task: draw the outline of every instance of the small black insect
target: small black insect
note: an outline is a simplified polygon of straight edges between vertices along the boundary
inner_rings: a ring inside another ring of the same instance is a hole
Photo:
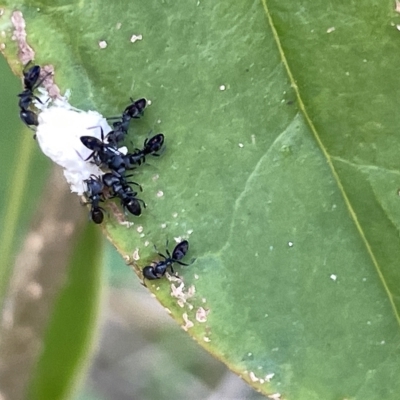
[[[141,117],[142,116],[147,105],[147,99],[143,98],[137,100],[133,100],[131,97],[130,100],[133,102],[124,109],[122,120],[126,119],[128,117],[131,119],[136,119]]]
[[[21,109],[20,112],[20,119],[29,127],[34,126],[38,126],[38,118],[37,114],[32,111],[28,109]]]
[[[85,194],[85,196],[90,204],[91,204],[90,217],[96,224],[102,224],[104,217],[103,211],[105,211],[101,206],[100,208],[99,203],[103,201],[103,194],[104,186],[102,180],[98,177],[93,174],[90,178],[84,181],[87,187]]]
[[[108,141],[112,146],[117,147],[125,138],[126,133],[127,135],[127,127],[125,130],[125,128],[120,121],[113,123],[113,130],[112,130],[108,133],[106,137]]]
[[[141,165],[142,162],[145,162],[145,157],[148,155],[156,156],[157,157],[161,155],[157,153],[161,150],[164,142],[164,134],[160,133],[148,139],[145,140],[143,149],[138,149],[133,153],[129,153],[125,156],[127,168],[128,169],[135,165]]]
[[[131,119],[136,119],[140,118],[143,114],[147,104],[147,100],[143,98],[136,100],[130,99],[133,104],[128,105],[123,112],[121,117],[111,117],[107,119],[117,119],[119,120],[113,123],[113,130],[108,133],[107,138],[109,143],[117,147],[119,143],[123,141],[128,131],[129,125]]]
[[[120,201],[123,208],[128,211],[132,214],[136,216],[140,216],[142,211],[142,206],[146,209],[146,205],[143,200],[136,198],[137,192],[133,191],[129,184],[134,184],[138,186],[142,190],[141,186],[135,182],[127,181],[126,178],[128,178],[132,175],[123,176],[114,171],[110,171],[112,172],[105,173],[102,177],[103,184],[110,189],[111,194],[111,198],[119,197]]]
[[[84,136],[80,137],[82,144],[93,152],[84,160],[86,161],[92,159],[94,164],[98,166],[105,166],[111,169],[118,171],[125,170],[124,163],[124,155],[117,149],[113,146],[104,142],[104,133],[102,127],[100,127],[101,131],[101,140],[93,136]]]
[[[181,265],[187,266],[191,264],[184,263],[180,261],[186,254],[189,248],[189,244],[187,240],[185,240],[176,245],[171,255],[168,249],[166,249],[167,256],[161,253],[157,254],[165,259],[157,262],[154,266],[148,266],[144,267],[142,271],[144,278],[151,280],[159,279],[164,276],[168,268],[170,268],[171,272],[174,273],[172,266],[175,262]]]
[[[136,216],[140,216],[142,212],[141,205],[146,209],[146,205],[143,200],[136,198],[137,192],[134,192],[130,186],[126,186],[121,189],[122,190],[115,194],[120,198],[122,207],[127,210],[132,214]]]
[[[129,175],[125,176],[120,174],[117,172],[112,170],[111,172],[106,173],[102,176],[102,180],[105,186],[109,188],[113,194],[118,194],[121,190],[124,191],[124,188],[128,186],[129,184],[133,184],[139,187],[140,191],[143,191],[141,185],[135,182],[131,181],[127,181],[126,179],[134,175]]]
[[[41,103],[43,102],[33,93],[40,85],[43,81],[50,73],[45,76],[39,81],[40,74],[41,70],[40,66],[36,65],[31,66],[28,70],[27,67],[33,62],[29,61],[25,66],[23,70],[24,80],[24,90],[18,94],[19,99],[20,115],[21,120],[29,127],[38,125],[38,121],[37,116],[33,111],[28,109],[33,104],[33,100],[36,100]]]
[[[32,91],[38,86],[37,83],[38,82],[41,70],[41,67],[37,65],[34,65],[27,70],[26,70],[28,66],[32,64],[32,60],[25,65],[23,70],[24,78],[24,85],[25,89]]]

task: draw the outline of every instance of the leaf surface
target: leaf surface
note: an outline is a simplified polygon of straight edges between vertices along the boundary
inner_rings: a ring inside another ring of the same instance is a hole
[[[399,137],[397,76],[400,36],[394,25],[399,21],[391,1],[368,0],[363,3],[264,1],[240,3],[173,2],[81,3],[42,2],[40,8],[22,8],[27,22],[28,40],[37,52],[37,62],[54,64],[58,86],[72,91],[71,102],[78,107],[97,110],[108,116],[121,114],[131,97],[147,97],[152,103],[142,120],[133,122],[127,145],[140,148],[150,129],[166,135],[166,152],[158,159],[152,159],[133,176],[144,188],[142,197],[149,206],[129,230],[112,217],[106,226],[107,234],[123,255],[135,260],[136,271],[157,258],[152,245],[162,250],[166,239],[189,237],[190,249],[185,261],[197,257],[193,266],[176,269],[185,281],[183,309],[178,305],[167,280],[147,283],[160,300],[200,343],[262,392],[290,399],[384,398],[395,399],[398,393],[399,321],[399,236],[398,159]],[[208,311],[205,323],[202,308]],[[132,43],[132,35],[142,38]]]

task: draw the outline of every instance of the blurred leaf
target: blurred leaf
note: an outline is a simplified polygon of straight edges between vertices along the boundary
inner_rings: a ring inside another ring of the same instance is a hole
[[[30,217],[36,208],[40,192],[47,177],[49,162],[43,156],[32,139],[33,133],[27,129],[22,129],[23,125],[19,119],[19,113],[16,96],[21,90],[21,85],[11,72],[4,59],[0,59],[0,71],[2,78],[0,82],[0,97],[2,106],[0,110],[0,119],[2,123],[0,127],[0,138],[2,144],[0,148],[0,167],[2,172],[0,176],[0,218],[2,229],[0,236],[0,302],[1,304],[6,289],[15,251],[21,242],[24,234],[30,221]]]
[[[44,350],[40,358],[29,389],[29,399],[50,399],[55,400],[68,398],[71,393],[78,383],[85,366],[92,351],[92,347],[98,314],[102,273],[100,245],[101,239],[98,229],[91,224],[88,224],[78,242],[70,263],[68,281],[60,294],[55,306],[44,341]]]
[[[320,0],[303,2],[295,7],[291,1],[268,1],[247,3],[165,2],[133,2],[87,4],[43,2],[22,9],[27,21],[28,40],[37,52],[37,62],[55,64],[57,82],[63,90],[72,89],[71,101],[76,107],[95,108],[107,115],[119,115],[127,105],[129,96],[149,98],[152,103],[127,143],[131,148],[140,146],[150,128],[164,132],[168,149],[159,160],[151,160],[134,178],[144,186],[143,198],[149,206],[129,231],[112,218],[106,226],[108,236],[125,256],[139,250],[141,268],[155,258],[153,243],[161,249],[167,238],[189,236],[191,248],[187,258],[198,257],[194,266],[178,271],[185,279],[185,289],[195,284],[196,293],[181,309],[172,295],[166,279],[148,285],[179,322],[185,311],[195,326],[188,330],[199,342],[264,393],[280,392],[285,399],[398,398],[400,272],[398,268],[399,246],[398,150],[399,142],[397,71],[400,60],[398,22],[393,3],[374,0],[328,5]],[[200,306],[210,310],[205,323],[195,321]],[[6,47],[10,60],[15,59],[12,46]],[[142,35],[142,40],[130,43],[132,35]],[[99,48],[99,41],[106,41],[106,49]]]

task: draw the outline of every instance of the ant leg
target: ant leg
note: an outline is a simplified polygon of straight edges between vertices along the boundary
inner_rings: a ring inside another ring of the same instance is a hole
[[[159,252],[158,251],[156,247],[157,246],[154,246],[156,251],[158,255],[166,260],[167,258],[165,255]]]
[[[137,201],[142,203],[143,207],[146,208],[147,207],[145,202],[143,200],[136,198]]]
[[[189,263],[184,263],[178,260],[175,260],[173,261],[181,265],[185,266],[189,266],[193,264],[196,259],[197,258],[193,258]]]
[[[101,132],[101,139],[104,144],[104,133],[103,129],[100,125],[96,125],[98,126],[87,127],[87,129],[91,129],[100,128]]]
[[[44,81],[49,75],[52,75],[52,72],[48,72],[46,75],[33,86],[32,91],[37,89]]]

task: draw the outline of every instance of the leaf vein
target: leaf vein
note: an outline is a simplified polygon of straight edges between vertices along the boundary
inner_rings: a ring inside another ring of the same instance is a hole
[[[386,292],[398,324],[400,327],[400,317],[394,301],[393,296],[383,275],[382,270],[377,260],[370,244],[366,237],[359,221],[356,213],[345,191],[340,178],[333,164],[332,158],[329,154],[322,141],[312,120],[307,111],[287,59],[272,17],[267,4],[267,0],[261,0],[263,5],[264,10],[282,61],[284,67],[291,83],[291,86],[295,92],[298,105],[321,151],[324,156],[343,198],[349,213],[359,233],[361,238],[365,245],[368,253],[379,277]]]

